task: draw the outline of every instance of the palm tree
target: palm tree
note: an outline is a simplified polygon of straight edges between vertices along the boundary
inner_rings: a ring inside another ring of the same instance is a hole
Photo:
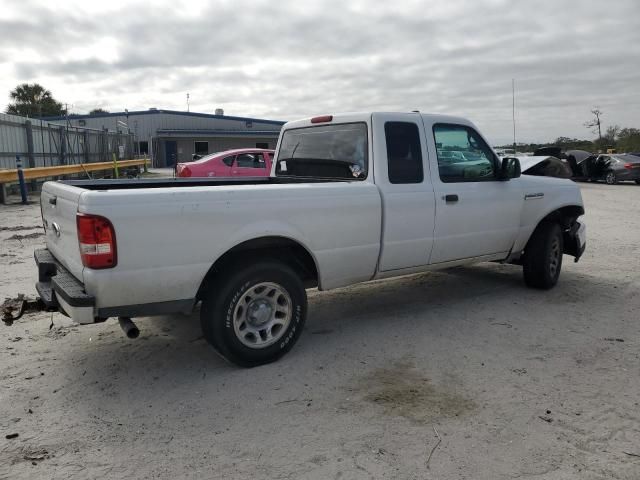
[[[32,117],[45,116],[54,116],[63,115],[65,111],[61,103],[55,100],[49,90],[36,83],[31,84],[25,83],[17,86],[9,95],[13,102],[8,105],[6,113]]]

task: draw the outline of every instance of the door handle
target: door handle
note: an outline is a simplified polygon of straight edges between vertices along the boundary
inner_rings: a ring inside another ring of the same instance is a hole
[[[446,203],[453,203],[458,202],[459,198],[457,194],[448,194],[443,197]]]

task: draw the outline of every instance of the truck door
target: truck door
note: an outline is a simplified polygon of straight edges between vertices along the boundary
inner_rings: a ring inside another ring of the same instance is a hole
[[[425,131],[429,137],[431,176],[436,202],[435,237],[430,263],[434,264],[485,255],[508,254],[514,242],[519,228],[524,200],[519,178],[503,181],[498,179],[499,159],[480,134],[470,125],[434,121],[425,116]]]
[[[427,265],[433,244],[435,205],[434,193],[430,181],[427,148],[421,119],[418,114],[373,114],[372,119],[374,164],[374,177],[382,196],[382,230],[381,253],[379,267],[379,271],[391,271]]]

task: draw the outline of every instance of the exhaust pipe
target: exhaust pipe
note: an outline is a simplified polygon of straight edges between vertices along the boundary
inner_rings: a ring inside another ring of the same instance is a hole
[[[131,339],[134,339],[138,337],[140,333],[139,329],[132,320],[128,317],[118,317],[119,323],[121,328],[127,337]]]

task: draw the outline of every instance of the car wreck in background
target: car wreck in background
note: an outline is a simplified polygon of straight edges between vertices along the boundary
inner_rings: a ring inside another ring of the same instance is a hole
[[[615,184],[621,181],[633,181],[640,186],[640,157],[629,154],[605,154],[596,156],[598,157],[593,161],[594,166],[599,170],[599,175],[590,179],[597,181],[602,180],[611,185]]]
[[[553,156],[548,156],[541,155],[537,156],[517,156],[521,166],[522,174],[529,175],[555,177],[568,179],[569,178],[573,178],[572,170],[567,163]]]
[[[603,181],[609,184],[615,184],[621,181],[633,181],[640,186],[640,156],[632,154],[595,154],[582,150],[569,150],[564,153],[560,147],[544,147],[536,150],[532,157],[518,157],[522,167],[522,173],[529,175],[538,175],[565,178],[571,178],[576,181]]]

